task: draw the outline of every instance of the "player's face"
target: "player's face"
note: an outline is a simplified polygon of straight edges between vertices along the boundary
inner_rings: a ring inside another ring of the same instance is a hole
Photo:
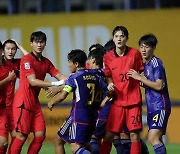
[[[122,31],[118,31],[114,34],[113,39],[113,40],[117,48],[123,48],[125,46],[128,39],[124,34]]]
[[[46,42],[42,40],[33,40],[35,41],[31,42],[31,47],[32,45],[33,52],[35,52],[35,54],[41,54],[43,51],[46,45]]]
[[[13,60],[17,50],[16,47],[16,45],[12,43],[6,43],[5,47],[4,48],[4,57],[5,59],[11,61],[9,60]]]
[[[143,58],[147,61],[149,61],[154,54],[153,55],[154,51],[154,48],[148,45],[142,44],[140,46],[140,51]]]
[[[76,71],[76,65],[70,60],[68,60],[68,66],[71,73],[75,73]]]

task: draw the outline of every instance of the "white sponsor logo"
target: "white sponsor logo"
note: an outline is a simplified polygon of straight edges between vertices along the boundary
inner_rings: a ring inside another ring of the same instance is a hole
[[[25,63],[25,65],[24,63],[25,69],[30,69],[30,64],[29,63]]]
[[[155,122],[152,126],[156,126]]]

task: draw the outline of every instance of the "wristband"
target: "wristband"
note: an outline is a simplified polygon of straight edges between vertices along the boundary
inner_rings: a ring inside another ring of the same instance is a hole
[[[60,81],[51,82],[51,86],[60,86],[65,84],[65,81],[64,80],[60,80]]]

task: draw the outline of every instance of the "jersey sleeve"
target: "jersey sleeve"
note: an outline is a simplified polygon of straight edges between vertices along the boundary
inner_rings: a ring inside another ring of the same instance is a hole
[[[35,74],[34,68],[34,64],[31,60],[26,57],[25,57],[23,58],[22,59],[20,64],[21,66],[21,68],[25,74],[26,77],[30,75]]]
[[[67,92],[69,91],[70,92],[74,91],[75,88],[76,90],[76,85],[73,75],[70,75],[66,81],[65,83],[65,87],[68,87],[69,90],[69,87],[71,87],[71,91],[68,90]]]
[[[137,67],[137,71],[138,71],[142,72],[144,69],[143,60],[141,55],[139,51],[137,49],[136,56]]]
[[[105,76],[111,76],[111,71],[109,67],[109,63],[108,56],[105,54],[103,58],[103,62],[104,72]]]
[[[60,73],[58,69],[55,68],[55,67],[50,60],[47,59],[48,67],[49,65],[48,72],[51,76],[52,77],[56,76],[59,72]]]
[[[158,66],[157,65],[154,69],[154,76],[155,80],[162,79],[163,79],[164,74],[162,73],[164,73],[164,69],[163,64],[158,62],[159,63]]]

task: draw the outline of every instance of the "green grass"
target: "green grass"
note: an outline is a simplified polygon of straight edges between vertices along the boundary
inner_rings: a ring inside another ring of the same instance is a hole
[[[167,153],[172,154],[179,154],[180,152],[180,144],[166,144],[167,152]],[[38,154],[53,154],[55,153],[54,146],[53,144],[43,144],[43,148],[42,146],[40,153]],[[27,154],[28,144],[25,144],[22,151],[22,154]],[[71,154],[70,146],[68,145],[69,144],[65,145],[66,152],[67,154]],[[148,146],[148,147],[150,154],[154,154],[153,148],[149,145]],[[111,154],[116,154],[116,152],[114,148],[113,146]]]

